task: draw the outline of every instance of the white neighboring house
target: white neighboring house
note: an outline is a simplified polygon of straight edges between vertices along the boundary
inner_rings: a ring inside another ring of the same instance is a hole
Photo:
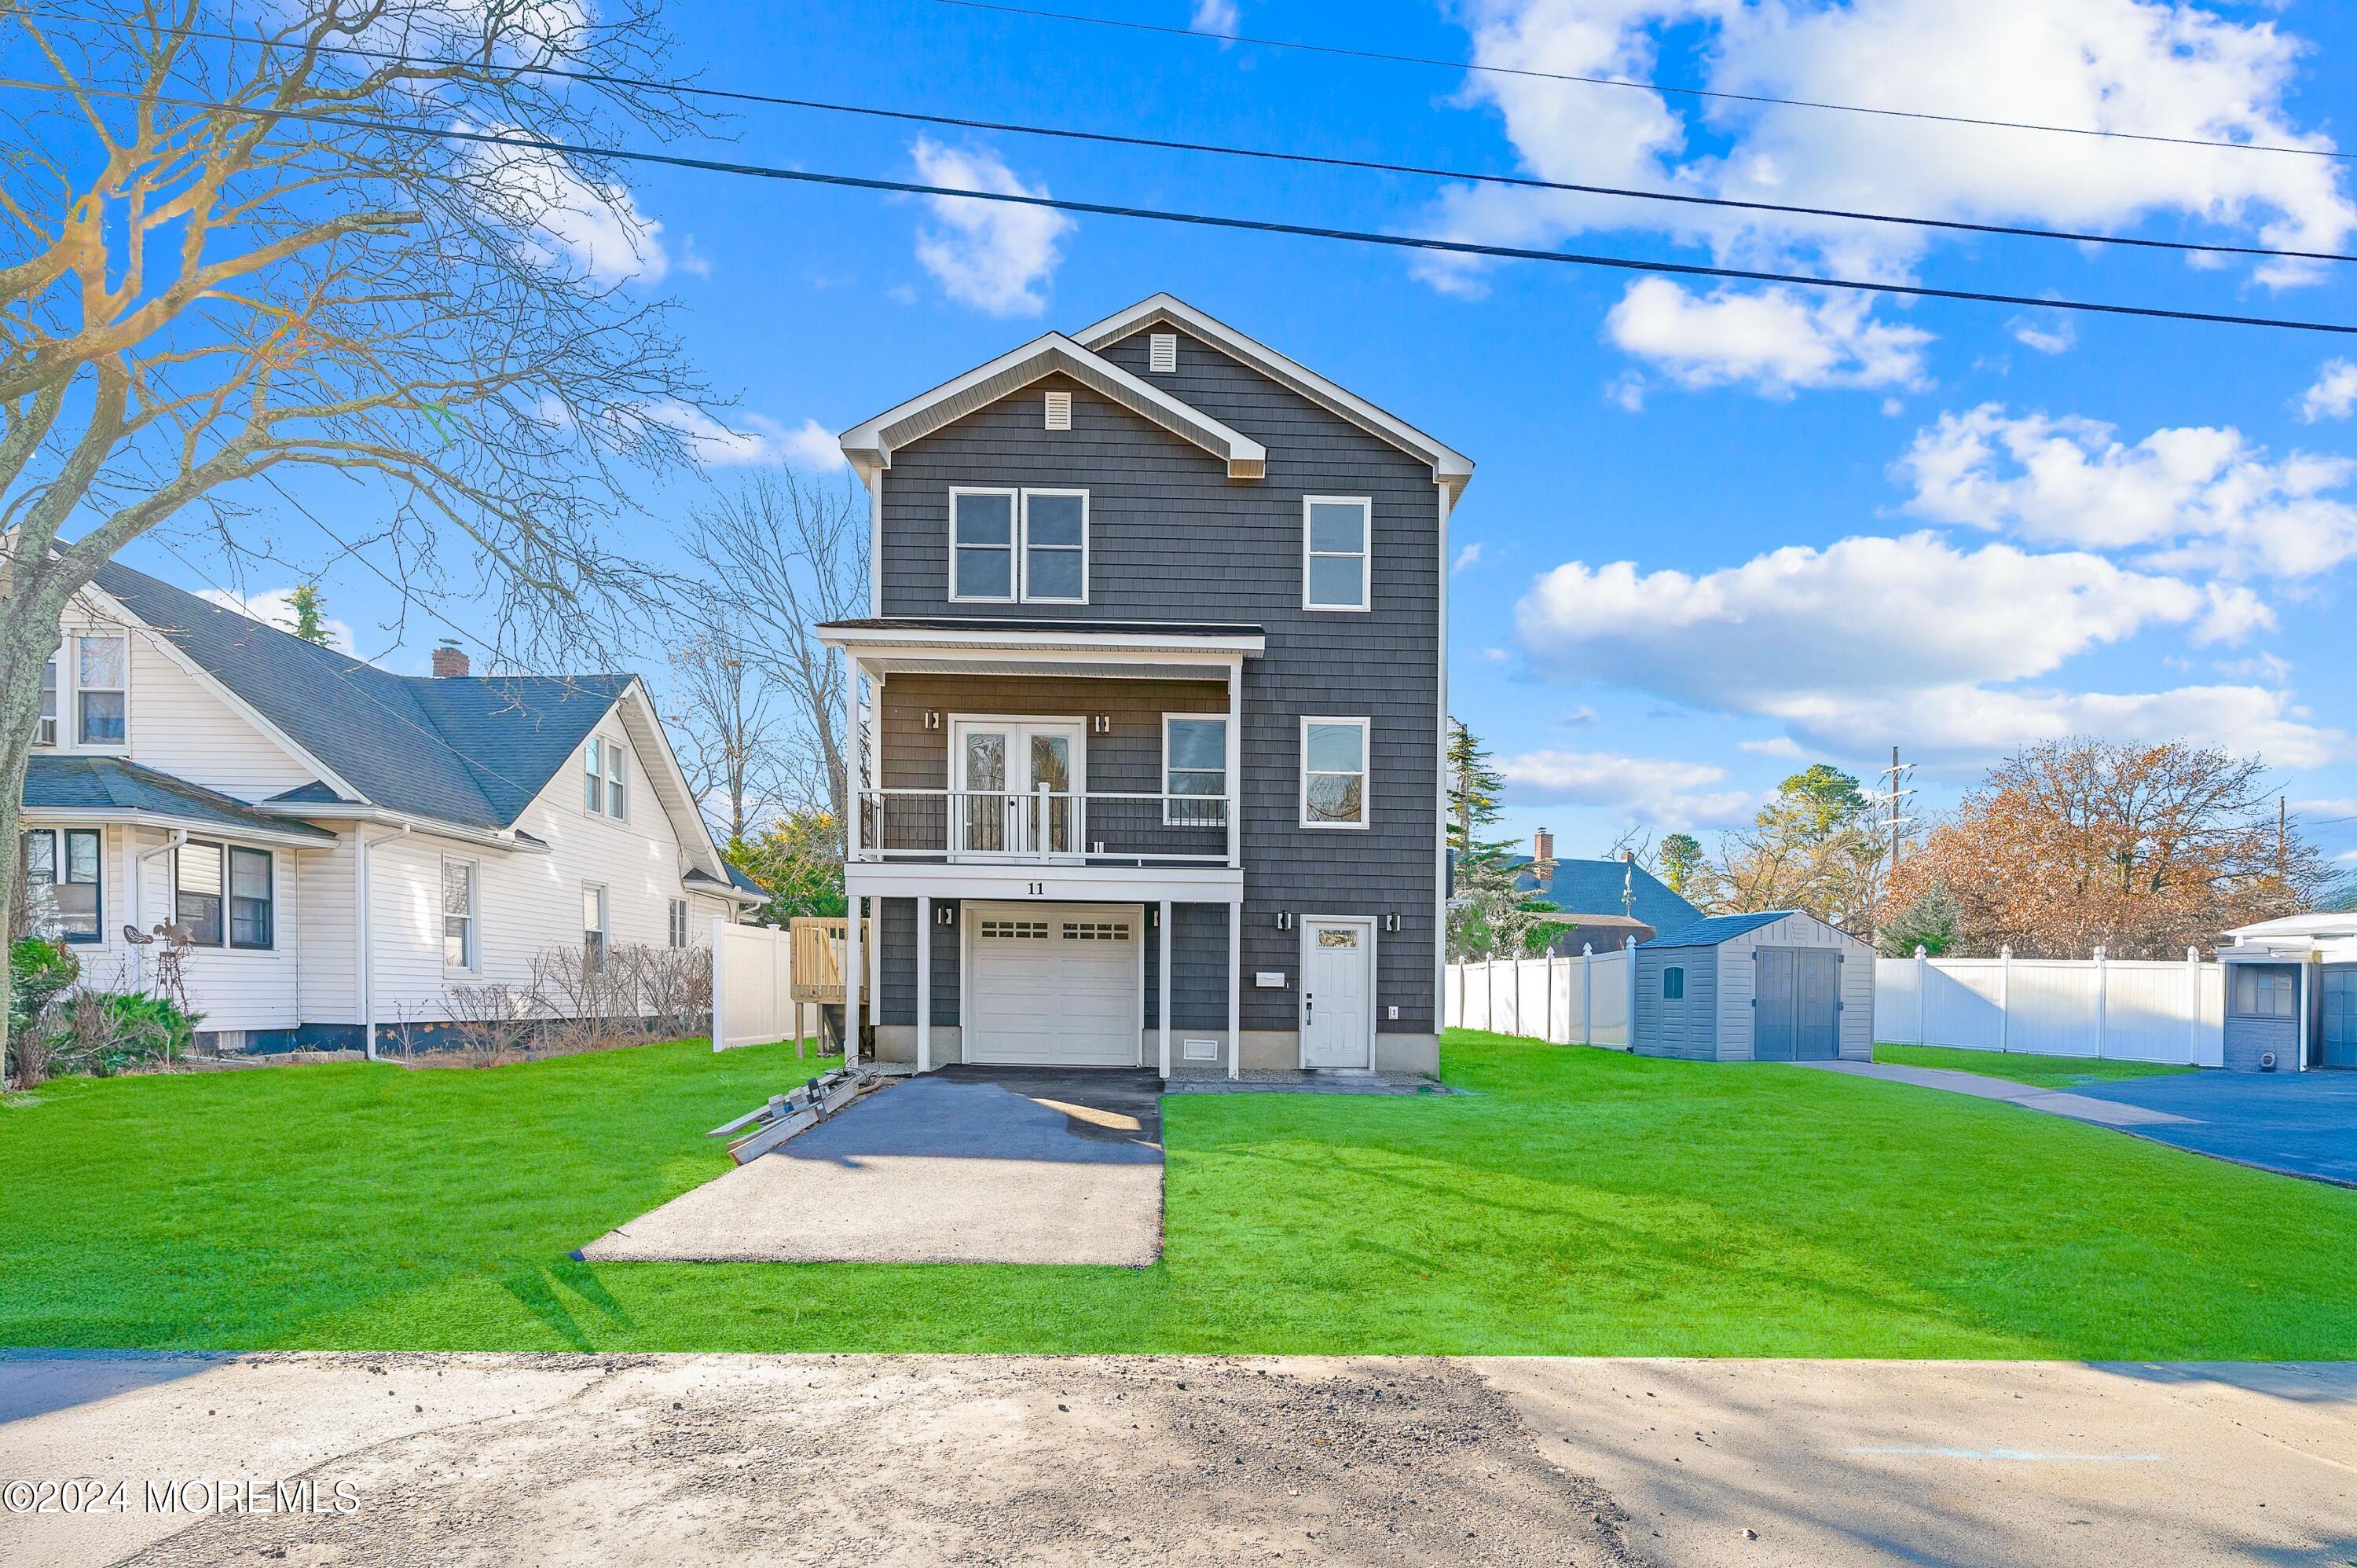
[[[452,985],[525,980],[539,950],[587,944],[697,945],[762,897],[721,859],[644,686],[634,675],[473,676],[456,650],[436,650],[432,678],[404,677],[313,644],[119,564],[109,564],[67,618],[43,693],[43,734],[27,771],[21,854],[38,910],[74,948],[91,982],[131,987],[152,980],[155,950],[125,940],[175,919],[196,936],[187,967],[191,1005],[223,1048],[373,1047],[387,1023],[447,1020]]]

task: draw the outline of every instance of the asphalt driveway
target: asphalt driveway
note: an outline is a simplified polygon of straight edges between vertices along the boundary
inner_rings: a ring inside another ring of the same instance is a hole
[[[952,1067],[885,1088],[781,1146],[611,1231],[582,1250],[591,1261],[978,1262],[1148,1265],[1160,1255],[1163,1168],[1157,1078],[1143,1072]]]
[[[2357,1072],[2329,1070],[2270,1074],[2231,1073],[2215,1070],[2074,1086],[2072,1095],[2161,1112],[2184,1120],[2141,1122],[2132,1129],[2139,1135],[2193,1151],[2309,1179],[2357,1186]]]

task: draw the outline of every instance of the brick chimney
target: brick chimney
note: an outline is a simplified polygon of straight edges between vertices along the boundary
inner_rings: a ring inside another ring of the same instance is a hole
[[[445,639],[431,650],[431,673],[436,679],[464,677],[470,673],[470,662],[468,655],[451,639]]]
[[[1533,842],[1533,858],[1537,861],[1549,861],[1553,859],[1553,836],[1550,829],[1539,828],[1534,832]]]
[[[1621,852],[1620,859],[1625,863],[1633,863],[1635,856],[1633,848],[1624,847]]]

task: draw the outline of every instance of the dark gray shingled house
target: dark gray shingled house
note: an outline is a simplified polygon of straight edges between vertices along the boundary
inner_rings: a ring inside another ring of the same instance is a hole
[[[1441,754],[1448,516],[1472,466],[1448,446],[1233,328],[1162,294],[1072,335],[1049,333],[846,432],[841,445],[873,497],[872,614],[821,628],[848,657],[845,698],[857,788],[846,889],[874,915],[875,1049],[923,1069],[952,1061],[1153,1067],[1164,1074],[1264,1069],[1424,1069],[1436,1067],[1443,857]]]

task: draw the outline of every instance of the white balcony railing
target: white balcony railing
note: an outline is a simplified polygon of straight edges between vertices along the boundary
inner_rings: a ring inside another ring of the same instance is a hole
[[[1232,864],[1233,857],[1233,802],[1222,797],[1114,792],[1060,792],[1042,789],[1028,793],[939,789],[869,789],[862,791],[858,861],[920,860],[1023,864]]]

